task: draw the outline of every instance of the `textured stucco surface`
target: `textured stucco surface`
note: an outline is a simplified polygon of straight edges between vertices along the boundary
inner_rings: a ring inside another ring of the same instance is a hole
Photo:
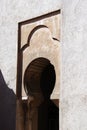
[[[43,0],[45,1],[39,0],[12,0],[14,1],[8,0],[1,0],[0,3],[0,68],[2,72],[6,82],[9,88],[12,88],[14,91],[15,93],[16,87],[16,76],[17,54],[17,50],[18,26],[18,22],[22,21],[35,17],[48,13],[52,11],[58,10],[60,7],[60,0]]]
[[[87,0],[63,0],[62,9],[62,29],[61,42],[62,48],[61,46],[62,54],[62,77],[60,95],[60,130],[87,130]],[[16,72],[17,50],[17,36],[18,22],[22,21],[41,15],[52,11],[57,10],[60,8],[60,0],[43,0],[45,1],[37,0],[28,0],[24,1],[20,0],[1,0],[0,3],[0,68],[7,84],[9,88],[12,88],[15,93],[16,85]]]
[[[61,94],[60,100],[61,99],[60,103],[61,109],[60,108],[61,114],[60,113],[61,123],[61,129],[59,130],[87,130],[87,0],[63,0],[62,20],[62,43],[62,81],[60,94]]]

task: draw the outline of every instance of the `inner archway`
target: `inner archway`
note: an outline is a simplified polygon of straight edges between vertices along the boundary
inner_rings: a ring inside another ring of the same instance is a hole
[[[56,79],[56,73],[54,67],[48,59],[42,57],[34,60],[29,64],[25,71],[24,78],[24,85],[25,91],[28,97],[29,96],[33,96],[34,97],[33,106],[32,104],[30,108],[32,108],[31,111],[27,111],[30,113],[32,113],[32,110],[35,114],[31,117],[32,119],[32,123],[30,123],[32,130],[36,129],[35,128],[35,124],[37,124],[37,130],[58,130],[59,128],[58,122],[59,118],[59,112],[58,108],[50,99],[50,95],[51,95],[55,85]],[[36,106],[36,110],[35,108]]]

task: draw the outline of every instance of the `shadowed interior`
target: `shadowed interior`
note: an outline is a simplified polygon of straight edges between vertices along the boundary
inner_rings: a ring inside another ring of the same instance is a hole
[[[38,58],[34,60],[29,64],[29,65],[25,71],[24,78],[24,85],[25,91],[27,95],[31,95],[35,93],[40,93],[42,92],[45,98],[46,97],[51,96],[49,95],[53,92],[52,91],[54,88],[56,77],[54,67],[50,62],[48,59],[44,58]]]
[[[37,120],[37,122],[38,130],[59,130],[59,110],[57,106],[56,106],[52,100],[50,100],[50,96],[53,90],[55,85],[56,77],[54,67],[50,62],[48,59],[44,58],[38,58],[31,62],[25,71],[24,78],[24,82],[25,92],[26,92],[28,96],[35,96],[35,100],[35,104],[39,103],[37,111],[38,115],[37,117],[34,113],[34,116],[32,118],[33,123],[32,128],[35,129],[35,127],[34,127]],[[41,94],[42,95],[43,95],[42,97],[44,97],[44,100],[41,100]],[[41,101],[39,104],[40,99]],[[34,109],[34,107],[31,108]],[[39,98],[37,98],[38,97],[39,95]],[[34,121],[35,118],[35,123]],[[36,101],[36,97],[37,99]]]

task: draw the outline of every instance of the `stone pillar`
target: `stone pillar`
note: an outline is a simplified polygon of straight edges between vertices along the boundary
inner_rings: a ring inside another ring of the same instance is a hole
[[[34,101],[33,97],[30,97],[29,95],[27,102],[27,109],[26,113],[25,126],[25,130],[38,130],[38,125],[37,127],[38,123],[38,110],[37,106],[35,106],[33,102],[34,102]]]
[[[17,104],[16,109],[16,130],[24,130],[24,113],[23,106],[22,102],[23,104],[22,100],[17,100],[16,106]]]

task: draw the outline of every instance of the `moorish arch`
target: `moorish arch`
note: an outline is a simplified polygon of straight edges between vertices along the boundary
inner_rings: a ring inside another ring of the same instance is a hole
[[[20,22],[19,25],[18,50],[18,54],[17,85],[17,93],[16,91],[17,97],[17,103],[16,130],[42,130],[58,130],[59,128],[59,110],[58,108],[59,104],[59,99],[60,79],[60,43],[59,39],[60,29],[59,25],[60,15],[59,10],[54,12],[40,17],[25,21],[26,22]]]
[[[59,72],[59,68],[60,66],[59,61],[60,45],[59,41],[53,39],[50,31],[47,27],[42,27],[40,28],[35,31],[34,32],[30,40],[29,46],[24,50],[23,55],[24,59],[23,57],[23,74],[22,81],[23,81],[25,71],[28,65],[35,59],[42,57],[48,59],[51,63],[52,64],[54,65],[57,77],[57,79],[59,78],[60,73]],[[59,80],[58,79],[56,82],[55,85],[55,89],[53,90],[57,92],[59,88],[58,89],[59,84]],[[22,83],[22,95],[23,93],[25,97],[26,95],[24,88],[24,84]],[[55,59],[58,58],[58,60]],[[44,37],[43,35],[44,33]]]

